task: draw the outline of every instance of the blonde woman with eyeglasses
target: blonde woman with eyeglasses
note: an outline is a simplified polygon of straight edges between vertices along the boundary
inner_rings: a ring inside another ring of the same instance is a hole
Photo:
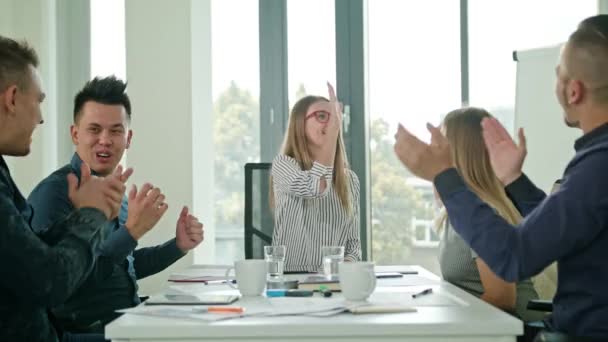
[[[530,279],[514,283],[506,282],[494,274],[487,265],[466,243],[451,226],[446,212],[443,208],[436,224],[441,236],[439,251],[439,261],[442,275],[445,280],[505,311],[514,313],[524,321],[535,321],[544,318],[544,313],[526,310],[526,306],[529,300],[539,297]],[[480,199],[489,205],[501,216],[512,225],[517,225],[523,218],[507,195],[502,184],[493,171],[487,150],[483,140],[481,122],[483,118],[491,116],[487,111],[477,108],[464,108],[450,112],[443,121],[442,129],[450,145],[454,165],[470,189],[478,195]]]
[[[271,177],[271,200],[274,207],[275,224],[272,245],[286,245],[286,253],[284,270],[288,272],[318,272],[322,265],[321,246],[344,246],[344,261],[356,261],[361,259],[361,249],[359,229],[359,179],[349,167],[341,133],[342,116],[341,105],[337,100],[332,86],[328,84],[329,100],[320,96],[305,96],[292,107],[288,127],[280,154],[273,161]]]

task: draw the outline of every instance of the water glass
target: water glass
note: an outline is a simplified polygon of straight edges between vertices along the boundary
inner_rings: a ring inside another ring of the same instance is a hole
[[[321,249],[323,261],[323,272],[325,276],[329,279],[334,278],[338,276],[339,269],[338,267],[339,263],[344,261],[344,246],[323,246]]]
[[[285,259],[286,247],[282,245],[276,246],[265,246],[264,249],[265,260],[266,260],[268,269],[267,278],[268,281],[282,281],[283,275],[283,271],[284,263]]]

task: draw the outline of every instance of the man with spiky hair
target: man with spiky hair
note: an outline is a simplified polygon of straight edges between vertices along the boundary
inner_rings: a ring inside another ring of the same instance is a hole
[[[123,200],[119,215],[105,227],[103,240],[97,251],[98,257],[96,267],[87,280],[68,301],[51,308],[59,329],[69,332],[103,333],[104,326],[118,316],[116,310],[135,306],[140,303],[137,281],[165,269],[203,241],[203,226],[189,211],[187,207],[183,207],[175,227],[175,238],[161,245],[136,249],[139,239],[157,224],[168,208],[161,190],[147,182],[138,190],[134,185]],[[61,219],[73,209],[65,190],[65,174],[72,173],[79,175],[78,169],[83,162],[90,165],[93,174],[103,176],[113,173],[131,142],[133,135],[130,125],[132,112],[131,103],[126,91],[127,84],[113,76],[95,78],[85,84],[75,97],[73,115],[74,122],[70,129],[72,140],[76,149],[70,163],[57,170],[35,187],[28,199],[36,211],[32,225],[38,232],[43,232],[54,222]]]

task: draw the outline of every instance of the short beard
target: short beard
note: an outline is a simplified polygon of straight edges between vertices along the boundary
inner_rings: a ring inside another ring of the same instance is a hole
[[[562,106],[564,110],[564,121],[567,127],[574,128],[580,128],[580,123],[578,120],[573,122],[568,121],[568,116],[566,111],[567,103],[566,99],[567,97],[566,92],[564,87],[564,90],[562,94],[562,99],[558,102],[562,102],[563,100],[564,105],[562,105]]]

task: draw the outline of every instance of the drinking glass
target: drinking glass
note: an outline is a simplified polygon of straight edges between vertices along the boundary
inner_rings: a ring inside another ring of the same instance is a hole
[[[286,247],[282,245],[276,246],[265,246],[264,249],[265,261],[266,259],[268,269],[267,278],[268,281],[281,281],[283,277],[283,271],[284,263],[285,259]]]
[[[325,276],[329,279],[337,277],[339,272],[338,265],[339,263],[344,261],[344,246],[322,246],[321,250],[322,254],[323,262],[323,272]]]

